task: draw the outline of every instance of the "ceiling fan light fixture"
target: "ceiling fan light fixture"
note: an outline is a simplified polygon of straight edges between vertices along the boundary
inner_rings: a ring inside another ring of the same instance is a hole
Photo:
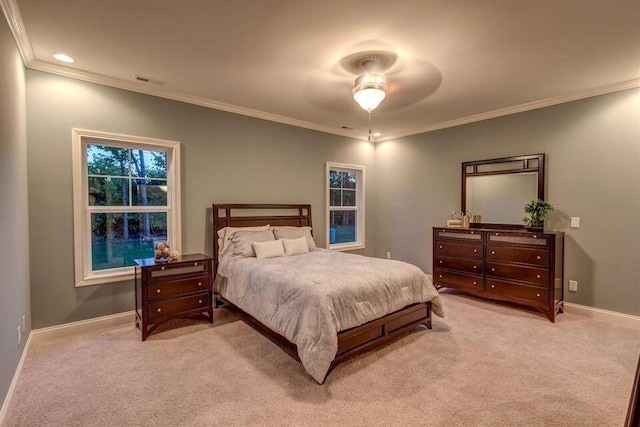
[[[365,111],[370,112],[374,110],[385,99],[388,86],[383,76],[375,74],[366,74],[356,79],[355,86],[352,90],[352,94],[354,99]]]

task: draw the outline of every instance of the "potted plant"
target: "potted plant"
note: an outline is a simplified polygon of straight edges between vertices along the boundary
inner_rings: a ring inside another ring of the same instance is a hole
[[[544,219],[545,219],[549,212],[553,211],[554,207],[549,203],[543,200],[539,199],[537,200],[533,200],[525,205],[524,212],[528,215],[523,218],[524,225],[529,228],[542,228]]]

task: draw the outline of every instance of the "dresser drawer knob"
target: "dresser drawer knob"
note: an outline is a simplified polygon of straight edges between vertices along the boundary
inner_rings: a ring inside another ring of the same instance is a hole
[[[158,289],[157,288],[156,293],[160,293],[161,291],[162,290]]]
[[[158,313],[162,311],[161,308],[158,308],[157,311]]]
[[[494,255],[495,255],[495,251],[492,251],[491,254]]]
[[[538,298],[539,297],[542,295],[539,293],[536,294]]]
[[[200,305],[202,302],[202,300],[199,300]]]
[[[198,282],[198,286],[202,286],[202,282]]]
[[[541,256],[537,256],[537,259],[540,260],[541,260]]]
[[[495,285],[491,285],[491,288],[495,288]]]
[[[196,262],[195,261],[194,266],[197,266],[199,264]]]
[[[496,236],[499,236],[501,234],[499,233],[495,233]]]
[[[444,246],[440,245],[439,248],[442,249],[443,247]]]
[[[473,284],[476,285],[477,283],[478,282],[474,281]]]
[[[476,267],[474,264],[473,269],[477,269],[477,265]]]
[[[494,272],[495,272],[495,268],[492,268],[491,271]]]
[[[440,275],[439,274],[439,278],[442,278],[444,276]]]
[[[474,249],[473,252],[476,253],[477,253],[477,249]]]
[[[541,278],[541,274],[540,276],[538,273],[537,278]]]
[[[533,238],[536,239],[537,237],[537,235],[533,235]]]
[[[471,231],[471,234],[474,234],[474,231]]]
[[[161,270],[165,270],[165,267],[163,266],[162,265]]]

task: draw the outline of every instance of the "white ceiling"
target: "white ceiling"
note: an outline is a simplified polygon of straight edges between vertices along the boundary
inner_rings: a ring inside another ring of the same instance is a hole
[[[388,96],[373,114],[373,130],[384,133],[380,140],[413,134],[614,91],[640,86],[640,0],[405,0],[399,1],[215,0],[140,0],[118,1],[92,0],[0,0],[28,67],[220,109],[337,134],[363,138],[368,132],[367,114],[352,100],[350,90],[357,75],[345,68],[342,60],[352,54],[375,50],[393,53],[397,60],[384,73],[390,85]],[[51,57],[59,51],[76,58],[76,62],[66,66]],[[135,74],[166,82],[162,87],[131,80]]]

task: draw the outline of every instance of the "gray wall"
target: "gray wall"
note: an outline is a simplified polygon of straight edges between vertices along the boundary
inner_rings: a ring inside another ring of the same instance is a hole
[[[216,202],[311,203],[315,235],[319,245],[325,245],[324,176],[325,160],[366,165],[366,254],[375,255],[375,156],[373,144],[116,89],[36,71],[27,70],[27,85],[29,208],[33,268],[31,272],[33,319],[34,328],[39,328],[133,309],[132,283],[128,282],[79,288],[74,287],[71,154],[71,128],[79,128],[180,141],[182,145],[182,193],[183,253],[204,252],[211,255],[211,203]]]
[[[547,225],[554,229],[566,232],[565,297],[570,302],[636,315],[640,314],[640,90],[634,89],[518,114],[377,144],[376,159],[378,209],[377,236],[377,256],[391,251],[394,258],[415,263],[426,271],[432,272],[432,227],[444,225],[451,212],[460,208],[461,177],[460,162],[543,152],[547,154],[547,199],[558,209],[548,218]],[[578,280],[578,293],[567,292],[567,279]],[[570,216],[581,217],[580,229],[569,229]]]
[[[23,350],[30,322],[29,269],[29,246],[27,180],[27,152],[25,98],[25,80],[23,64],[7,24],[0,14],[0,216],[0,406],[4,400]],[[22,324],[22,315],[27,317],[27,330],[23,335],[22,344],[17,346],[17,327]]]

